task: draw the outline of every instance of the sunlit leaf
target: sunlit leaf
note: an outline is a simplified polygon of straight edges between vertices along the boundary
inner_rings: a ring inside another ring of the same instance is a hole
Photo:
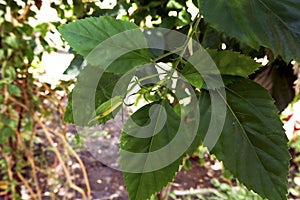
[[[254,60],[247,56],[240,54],[240,53],[227,50],[222,51],[212,50],[207,50],[208,53],[211,57],[218,69],[220,74],[225,75],[236,75],[246,77],[248,77],[248,75],[253,73],[259,68],[260,64],[256,63]],[[201,75],[201,71],[199,72],[189,63],[182,69],[181,73],[192,85],[198,88],[201,88],[204,82],[204,81]],[[201,66],[200,65],[201,69],[207,68],[207,66]],[[205,71],[206,74],[209,74],[210,72]],[[216,73],[217,72],[212,72],[212,74]]]
[[[147,47],[147,43],[143,33],[138,28],[135,24],[127,21],[123,21],[110,17],[103,17],[96,18],[92,17],[72,22],[63,26],[59,29],[62,36],[77,53],[87,58],[89,63],[101,67],[109,67],[105,70],[108,72],[112,72],[117,74],[121,74],[126,72],[133,68],[150,62],[150,55],[148,50],[143,48]]]

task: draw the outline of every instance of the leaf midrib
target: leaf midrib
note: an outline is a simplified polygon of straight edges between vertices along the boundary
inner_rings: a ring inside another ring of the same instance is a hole
[[[260,158],[259,158],[257,153],[255,149],[255,147],[251,142],[247,134],[245,129],[243,128],[242,124],[239,119],[235,114],[233,110],[226,100],[218,90],[219,97],[220,96],[222,98],[228,108],[231,112],[230,112],[239,125],[240,127],[240,128],[244,134],[243,134],[247,141],[248,141],[249,145],[254,152],[255,152],[255,156],[260,163],[261,163],[260,168],[262,168],[268,175],[269,173],[269,171],[265,169],[263,163]],[[254,106],[248,101],[244,98],[229,88],[227,86],[226,89],[234,95],[237,96],[247,102],[252,107]],[[276,186],[275,188],[275,183],[273,183],[272,179],[269,175],[268,178],[279,195],[280,193],[280,192]]]

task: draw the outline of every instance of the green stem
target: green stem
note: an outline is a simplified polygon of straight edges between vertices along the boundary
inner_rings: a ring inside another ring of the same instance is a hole
[[[126,94],[125,96],[133,90],[135,86],[136,86],[141,83],[141,82],[146,80],[149,79],[156,77],[160,75],[166,74],[164,73],[158,73],[156,74],[150,75],[139,79],[135,81],[135,83],[129,88],[131,89],[128,89]]]
[[[168,52],[152,60],[153,63],[155,64],[160,60],[168,56],[181,51],[181,48],[179,48],[174,51]]]

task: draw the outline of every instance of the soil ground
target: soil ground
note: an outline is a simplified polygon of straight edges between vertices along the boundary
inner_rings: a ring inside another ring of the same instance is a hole
[[[86,167],[91,186],[93,199],[98,200],[128,200],[128,195],[125,188],[122,173],[119,171],[106,166],[96,159],[87,151],[82,151],[80,155]],[[192,189],[205,188],[210,188],[214,186],[210,182],[212,178],[218,178],[222,182],[221,174],[221,170],[212,170],[213,161],[208,161],[202,166],[199,161],[198,157],[190,158],[191,166],[189,170],[182,169],[177,175],[172,185],[172,190],[180,191],[184,191]]]
[[[84,149],[78,152],[85,165],[91,186],[93,200],[128,200],[128,195],[124,183],[122,172],[113,168],[117,168],[119,145],[119,141],[122,124],[122,120],[119,115],[115,119],[97,127],[96,130],[90,131],[99,134],[90,134],[83,143]],[[213,159],[206,153],[204,153],[201,164],[198,156],[192,157],[189,160],[190,165],[189,170],[182,169],[177,175],[171,186],[171,191],[186,191],[191,189],[208,188],[213,187],[211,183],[211,178],[217,178],[221,182],[227,181],[221,178],[221,168],[219,163]],[[85,131],[86,135],[89,131]]]

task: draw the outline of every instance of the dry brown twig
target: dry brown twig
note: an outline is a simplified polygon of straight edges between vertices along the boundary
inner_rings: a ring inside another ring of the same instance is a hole
[[[90,196],[91,192],[89,181],[86,170],[85,166],[82,161],[78,155],[74,150],[69,144],[66,140],[64,136],[60,134],[53,130],[50,131],[52,132],[57,136],[59,136],[67,148],[68,148],[71,153],[75,158],[79,164],[82,170],[83,175],[85,182],[88,196]]]
[[[29,192],[31,196],[32,199],[40,199],[34,192],[32,188],[28,182],[20,172],[17,172],[17,175],[18,177],[22,182],[26,188]]]
[[[5,154],[3,155],[5,160],[7,164],[8,178],[9,176],[11,190],[13,199],[14,199],[14,196],[16,196],[16,189],[14,183],[13,173],[12,166],[12,162],[11,164],[12,159],[8,157],[10,156],[7,154]]]
[[[61,154],[54,143],[53,138],[52,140],[51,134],[49,128],[45,126],[43,122],[41,121],[37,115],[34,115],[34,119],[37,123],[43,130],[47,139],[53,148],[53,150],[61,165],[65,175],[68,183],[70,187],[71,188],[75,190],[81,194],[83,199],[91,199],[90,188],[86,173],[85,168],[81,160],[74,150],[73,149],[73,153],[77,156],[74,157],[78,160],[80,160],[80,165],[81,165],[85,180],[86,181],[87,193],[81,188],[74,184],[71,178],[71,176],[67,167],[66,166]],[[64,139],[62,140],[64,144],[70,147],[68,143]],[[61,134],[56,134],[59,135]]]

